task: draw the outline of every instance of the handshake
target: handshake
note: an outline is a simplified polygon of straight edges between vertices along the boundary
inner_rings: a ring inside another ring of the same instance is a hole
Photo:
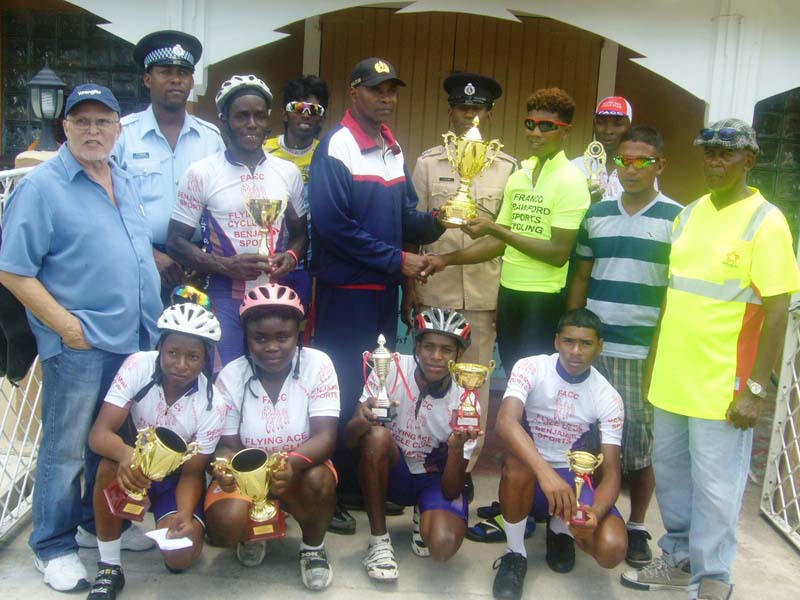
[[[406,277],[412,278],[422,283],[426,283],[429,276],[431,276],[443,270],[447,265],[441,256],[433,254],[417,254],[405,252],[402,267],[402,274]]]

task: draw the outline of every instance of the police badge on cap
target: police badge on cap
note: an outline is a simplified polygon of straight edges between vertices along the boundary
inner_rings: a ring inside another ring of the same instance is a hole
[[[193,36],[179,31],[165,30],[151,33],[141,39],[137,44],[134,50],[134,58],[137,64],[142,65],[147,72],[153,66],[177,66],[187,68],[194,72],[195,64],[199,61],[202,54],[202,46],[199,40]]]
[[[445,79],[443,86],[448,95],[448,102],[452,105],[467,105],[484,106],[491,109],[495,100],[502,96],[502,88],[499,83],[490,77],[475,73],[461,72],[455,72]]]

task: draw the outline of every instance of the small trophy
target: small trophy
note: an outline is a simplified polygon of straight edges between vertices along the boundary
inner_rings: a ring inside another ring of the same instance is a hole
[[[265,451],[257,448],[250,448],[239,451],[229,460],[220,457],[214,461],[213,466],[233,476],[241,494],[250,498],[253,502],[249,515],[247,541],[258,541],[284,537],[286,533],[286,519],[278,500],[269,500],[268,497],[272,474],[285,468],[287,457],[285,453],[274,453],[268,456]]]
[[[460,184],[456,194],[449,199],[441,209],[442,219],[446,223],[457,226],[463,225],[478,215],[476,202],[470,191],[471,181],[478,175],[492,164],[503,146],[498,140],[484,141],[478,128],[479,119],[476,115],[472,121],[473,125],[463,136],[457,136],[452,132],[443,133],[443,141],[449,163],[460,176]]]
[[[452,359],[448,364],[448,368],[455,383],[464,389],[459,407],[453,410],[451,414],[450,424],[452,431],[474,431],[481,434],[480,421],[480,415],[476,407],[478,392],[495,368],[495,361],[491,360],[488,367],[472,363],[456,363]]]
[[[591,194],[596,194],[602,192],[602,186],[600,174],[604,172],[606,168],[606,152],[604,146],[599,141],[592,141],[587,147],[584,153],[584,165],[588,174],[587,181],[589,190]]]
[[[396,415],[396,407],[390,401],[387,390],[387,380],[391,363],[395,360],[395,353],[390,352],[385,346],[385,338],[383,334],[379,334],[377,342],[378,344],[377,348],[371,352],[365,351],[363,354],[364,361],[370,365],[376,374],[379,383],[379,387],[376,399],[376,405],[371,409],[374,416],[379,422],[384,423],[391,422]],[[365,385],[368,383],[365,379]]]
[[[258,253],[265,256],[273,255],[275,246],[274,233],[275,235],[274,225],[286,209],[287,203],[287,198],[276,199],[248,198],[245,201],[245,209],[253,220],[261,230],[261,241],[259,247]]]
[[[572,520],[573,523],[582,524],[586,523],[586,515],[584,507],[580,501],[580,497],[583,485],[587,483],[591,486],[591,475],[603,463],[603,454],[595,455],[589,452],[583,451],[567,451],[567,460],[570,470],[575,473],[575,480],[577,510]]]
[[[197,442],[186,443],[180,435],[163,427],[147,427],[139,430],[134,447],[132,469],[139,469],[150,481],[160,481],[198,453],[201,448]],[[150,504],[147,491],[140,492],[127,490],[116,479],[103,490],[110,512],[117,517],[141,522]]]

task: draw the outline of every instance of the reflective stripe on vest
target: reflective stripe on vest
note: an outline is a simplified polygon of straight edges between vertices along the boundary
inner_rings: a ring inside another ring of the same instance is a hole
[[[682,234],[691,213],[700,200],[696,200],[687,206],[677,219],[677,224],[671,238],[671,242],[673,245],[680,236]]]

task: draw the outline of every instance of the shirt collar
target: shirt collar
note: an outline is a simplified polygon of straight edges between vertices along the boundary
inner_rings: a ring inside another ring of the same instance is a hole
[[[224,156],[229,163],[236,166],[240,166],[250,169],[243,163],[239,162],[233,158],[228,149],[226,148],[224,152]],[[262,156],[258,164],[260,165],[267,160],[267,156],[266,152],[262,149]]]
[[[563,149],[551,158],[545,160],[542,166],[542,171],[558,168],[563,165],[564,162],[569,162]],[[531,156],[530,158],[522,161],[522,169],[533,170],[540,159],[537,157]]]
[[[561,364],[560,360],[557,356],[556,363],[556,370],[561,379],[570,384],[578,384],[587,380],[591,372],[591,367],[585,371],[585,372],[575,376],[569,374]]]
[[[143,126],[141,130],[141,138],[144,138],[148,133],[152,131],[163,136],[158,125],[152,106],[151,104],[143,113],[142,118],[141,118]],[[199,132],[199,129],[193,116],[187,112],[185,112],[183,125],[180,133],[178,137],[179,139],[191,129]]]
[[[61,145],[58,151],[58,157],[61,161],[63,166],[70,181],[74,180],[78,173],[85,172],[83,165],[76,159],[70,150],[66,142]],[[118,176],[125,173],[125,172],[118,168],[114,160],[109,159],[108,162],[110,168],[112,172],[112,176]]]
[[[341,122],[342,125],[350,131],[357,143],[362,153],[362,154],[381,149],[372,137],[366,133],[358,123],[348,109],[345,115]],[[380,132],[382,136],[386,141],[387,149],[391,150],[393,154],[399,154],[401,150],[391,130],[383,123],[380,128]]]

